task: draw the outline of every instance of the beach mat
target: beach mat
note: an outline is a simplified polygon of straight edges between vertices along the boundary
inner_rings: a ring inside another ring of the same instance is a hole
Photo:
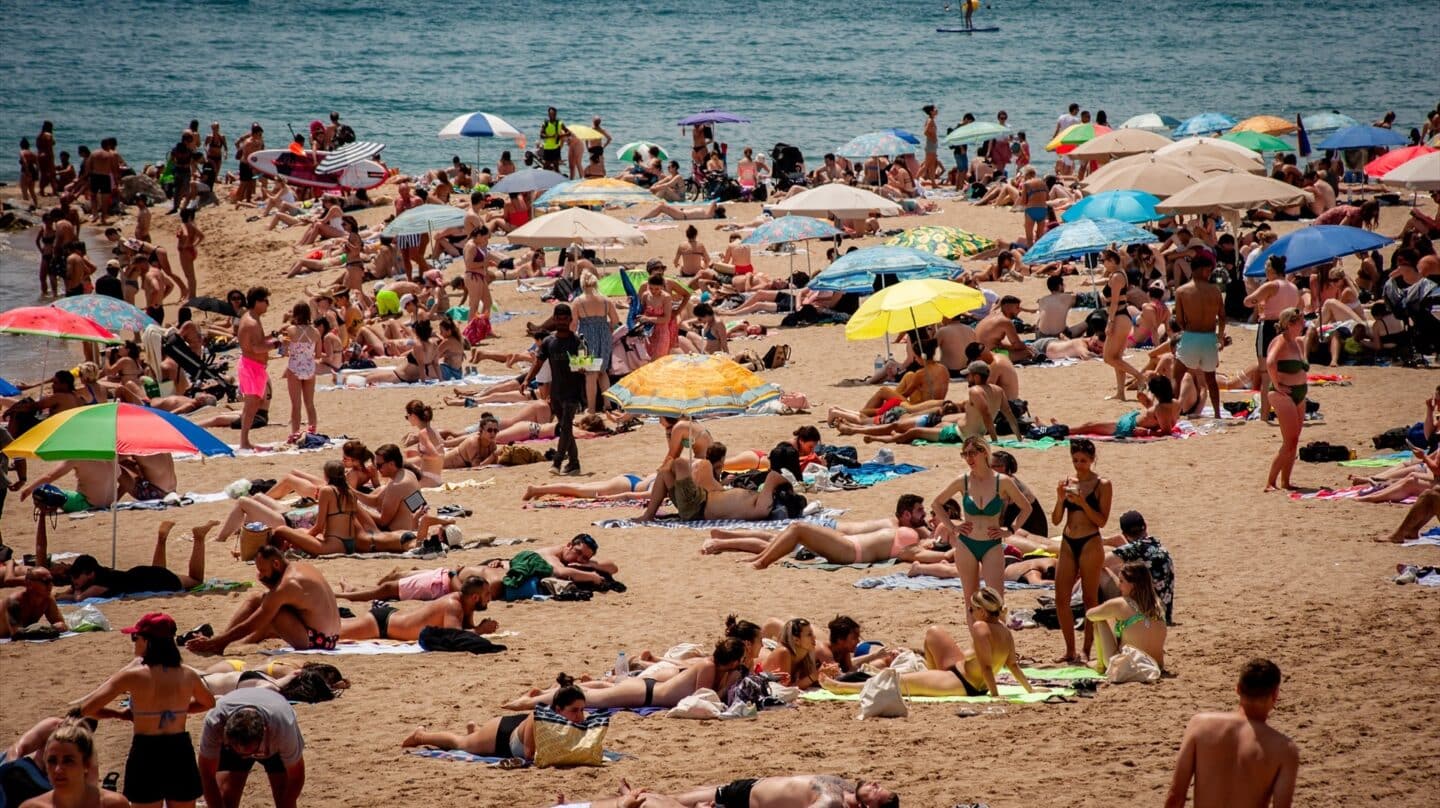
[[[1409,452],[1396,452],[1338,462],[1340,467],[1370,468],[1385,468],[1400,465],[1414,456]]]
[[[442,750],[430,748],[412,748],[406,750],[407,754],[431,759],[470,763],[478,763],[490,766],[498,766],[507,758],[496,756],[481,756],[458,750]],[[602,753],[605,762],[613,762],[624,759],[629,756],[616,752],[606,751]]]
[[[846,475],[857,484],[864,487],[870,487],[883,482],[916,473],[927,471],[926,467],[904,463],[888,464],[869,462],[853,468],[835,468],[834,472]]]
[[[261,654],[269,656],[298,655],[355,655],[359,656],[408,655],[426,652],[417,642],[403,643],[384,640],[345,640],[338,643],[336,649],[311,649],[297,650],[288,646],[280,648],[261,650]]]
[[[788,560],[782,562],[782,566],[789,568],[816,570],[831,572],[843,569],[849,569],[862,570],[897,565],[900,560],[891,558],[883,561],[863,563],[851,563],[843,564],[827,562],[807,562]]]
[[[471,374],[455,380],[435,381],[408,383],[389,382],[359,387],[329,384],[316,386],[316,392],[394,388],[403,388],[422,389],[432,387],[454,387],[471,385],[480,386],[489,386],[504,381],[514,379],[514,374],[506,376],[493,376],[481,374]],[[349,375],[366,373],[366,370],[341,370],[342,378]]]
[[[1075,690],[1066,688],[1054,688],[1042,693],[1028,693],[1020,685],[1000,685],[1001,698],[989,696],[904,696],[905,702],[921,704],[958,703],[997,703],[1001,702],[1037,704],[1056,696],[1071,698],[1075,697]],[[843,695],[823,690],[814,690],[802,693],[800,699],[812,702],[860,702],[860,693]]]
[[[840,515],[844,513],[843,509],[832,509],[826,508],[804,518],[760,521],[732,520],[707,520],[685,521],[679,519],[677,515],[663,515],[654,521],[644,522],[631,519],[610,519],[593,522],[594,527],[624,529],[641,528],[692,529],[697,530],[720,529],[747,529],[776,531],[781,530],[795,522],[803,521],[832,526]]]
[[[91,632],[79,632],[69,631],[52,638],[36,639],[23,638],[18,640],[10,638],[0,638],[0,645],[7,644],[14,642],[21,642],[33,644],[46,643],[78,636],[85,633],[93,633]]]
[[[1440,527],[1434,527],[1420,534],[1418,538],[1403,543],[1401,546],[1440,546]]]
[[[525,510],[560,509],[595,509],[634,508],[644,503],[644,499],[618,500],[603,500],[584,498],[552,496],[547,495],[523,503],[521,507]]]
[[[958,592],[964,591],[960,578],[947,579],[930,576],[909,576],[904,573],[894,573],[886,576],[862,578],[854,582],[855,588],[892,591],[939,591],[948,590]],[[1033,584],[1016,581],[1005,581],[1006,591],[1019,591],[1040,589],[1045,590],[1053,589],[1053,584]]]
[[[1289,499],[1293,501],[1310,500],[1325,500],[1323,501],[1353,499],[1359,496],[1379,490],[1378,486],[1360,484],[1343,488],[1330,489],[1324,488],[1317,491],[1301,492],[1289,492]],[[1412,496],[1393,503],[1374,503],[1377,504],[1412,504],[1416,501],[1416,497]]]
[[[312,560],[351,559],[371,560],[384,559],[432,560],[445,557],[451,552],[497,547],[512,546],[536,541],[534,538],[516,538],[483,539],[467,542],[458,547],[443,546],[440,552],[426,551],[421,545],[404,552],[373,552],[335,555],[313,556],[293,548],[286,551],[286,557]]]

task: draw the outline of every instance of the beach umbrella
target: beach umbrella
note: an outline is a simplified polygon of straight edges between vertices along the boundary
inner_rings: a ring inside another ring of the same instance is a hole
[[[440,139],[479,138],[506,138],[514,140],[521,149],[525,144],[525,136],[518,130],[499,116],[483,112],[474,112],[457,116],[441,129],[438,135]]]
[[[947,280],[929,279],[905,280],[869,296],[845,325],[846,340],[874,339],[915,330],[984,306],[985,300],[980,290]]]
[[[942,141],[948,146],[971,145],[977,144],[1000,137],[1008,137],[1012,130],[1008,127],[995,122],[983,121],[977,121],[957,128],[948,133]]]
[[[1234,118],[1220,113],[1206,112],[1187,119],[1176,126],[1172,132],[1173,137],[1180,138],[1192,135],[1198,135],[1213,134],[1227,131],[1233,128],[1237,122]]]
[[[1158,197],[1142,191],[1128,190],[1112,190],[1086,197],[1067,208],[1062,217],[1065,222],[1072,222],[1084,219],[1109,219],[1132,223],[1155,221],[1165,217],[1154,209],[1160,201]]]
[[[653,150],[661,160],[669,159],[668,153],[656,143],[645,141],[636,141],[622,145],[617,153],[618,160],[627,161],[633,161],[638,150],[647,154]]]
[[[537,247],[564,247],[574,244],[601,245],[645,242],[645,236],[634,227],[613,217],[575,206],[535,218],[506,235],[511,243]]]
[[[1258,255],[1245,272],[1247,277],[1264,277],[1267,263],[1270,257],[1280,255],[1286,257],[1286,274],[1319,265],[1346,256],[1382,248],[1393,243],[1393,239],[1361,228],[1339,225],[1312,225],[1282,236]]]
[[[1404,146],[1408,142],[1405,136],[1395,130],[1378,127],[1361,125],[1349,127],[1336,131],[1317,144],[1316,148],[1323,150],[1341,150],[1398,146]]]
[[[1349,116],[1333,112],[1322,112],[1311,115],[1301,115],[1301,121],[1305,129],[1313,135],[1333,132],[1343,129],[1359,126],[1360,122]]]
[[[916,145],[890,132],[874,132],[860,135],[835,150],[836,154],[846,158],[859,159],[874,157],[890,157],[916,153]]]
[[[502,178],[490,187],[490,192],[497,194],[526,193],[538,191],[545,191],[567,181],[565,176],[556,172],[544,169],[532,169],[516,171]]]
[[[1389,171],[1381,180],[1386,184],[1418,191],[1433,191],[1440,190],[1440,152],[1434,152],[1411,160]]]
[[[72,408],[53,415],[15,439],[5,450],[7,456],[33,458],[53,461],[76,460],[109,461],[115,466],[116,491],[114,499],[118,500],[118,456],[123,455],[186,454],[225,455],[234,454],[227,445],[202,428],[180,416],[154,408],[117,402]],[[112,567],[115,563],[117,534],[115,508],[112,503]]]
[[[1278,180],[1237,171],[1233,173],[1213,175],[1166,199],[1158,207],[1161,211],[1180,213],[1219,213],[1222,209],[1245,210],[1268,206],[1273,207],[1288,207],[1308,203],[1313,198],[1310,193]]]
[[[709,108],[681,119],[676,123],[682,127],[721,123],[749,123],[750,119],[740,115],[713,108]]]
[[[969,232],[957,227],[928,225],[910,228],[888,239],[883,245],[889,247],[906,247],[928,252],[947,259],[954,260],[979,254],[993,248],[996,243],[992,240]]]
[[[418,206],[405,211],[395,217],[382,231],[382,235],[391,237],[416,236],[462,226],[465,221],[465,213],[462,209],[447,205],[430,203]]]
[[[1088,159],[1121,157],[1152,152],[1173,142],[1169,137],[1148,130],[1135,128],[1121,128],[1098,136],[1091,140],[1078,146],[1070,152],[1070,157]]]
[[[1384,177],[1391,171],[1410,161],[1428,154],[1436,152],[1435,148],[1423,144],[1391,150],[1367,163],[1363,168],[1367,176],[1380,178]]]
[[[1167,134],[1181,123],[1179,119],[1166,115],[1152,112],[1139,114],[1131,117],[1120,125],[1119,129],[1134,129]]]
[[[1219,141],[1234,143],[1258,153],[1273,152],[1290,152],[1295,151],[1296,147],[1279,138],[1272,135],[1259,132],[1246,130],[1246,131],[1231,132],[1220,136]]]
[[[828,221],[801,215],[791,215],[766,222],[757,227],[742,240],[742,244],[754,246],[765,246],[816,239],[833,238],[842,232]]]
[[[234,318],[239,313],[225,300],[210,296],[193,297],[186,301],[185,306],[195,310]]]
[[[1101,251],[1114,245],[1120,246],[1155,242],[1159,240],[1154,234],[1130,223],[1113,219],[1093,218],[1066,223],[1050,230],[1035,242],[1024,255],[1024,261],[1028,264],[1035,264],[1087,255]]]
[[[860,249],[841,256],[812,279],[806,288],[822,291],[854,292],[868,294],[873,291],[876,277],[892,275],[901,280],[921,278],[935,278],[948,279],[956,276],[964,270],[960,264],[927,251],[906,247],[879,246]]]
[[[604,396],[622,407],[626,413],[666,417],[736,414],[780,397],[782,390],[723,354],[671,354],[654,360],[627,375],[604,392]]]
[[[1073,151],[1076,147],[1112,131],[1109,127],[1089,123],[1073,124],[1060,132],[1045,146],[1045,151],[1053,151],[1059,154],[1067,154]]]
[[[534,206],[538,208],[597,207],[617,205],[654,204],[660,202],[659,198],[640,186],[620,179],[601,177],[583,180],[562,182],[551,188],[534,201]]]
[[[1296,132],[1298,128],[1295,123],[1287,119],[1271,115],[1259,115],[1251,117],[1239,122],[1232,128],[1230,132],[1254,132],[1262,134],[1275,135],[1290,134]]]
[[[580,124],[566,124],[566,128],[570,134],[583,141],[603,140],[604,134],[592,127]]]
[[[842,219],[864,219],[872,210],[883,216],[897,216],[901,211],[899,205],[873,192],[841,183],[828,183],[792,196],[774,205],[772,209],[776,215],[835,216]]]
[[[607,297],[627,297],[631,293],[626,289],[620,272],[615,272],[600,278],[597,285],[598,292]],[[647,283],[650,273],[644,269],[625,270],[633,288],[638,289],[642,287]],[[682,281],[674,281],[687,290],[691,288]]]
[[[1139,190],[1163,199],[1195,184],[1200,181],[1200,174],[1180,163],[1146,154],[1140,154],[1114,161],[1091,174],[1082,183],[1088,192],[1097,193],[1112,190]]]
[[[1247,147],[1233,142],[1211,137],[1192,136],[1174,142],[1158,149],[1153,153],[1160,158],[1178,155],[1192,156],[1197,155],[1241,161],[1245,165],[1262,163],[1262,159]]]
[[[906,130],[895,128],[882,130],[887,133],[892,134],[911,144],[917,145],[921,142],[920,137]]]
[[[7,334],[47,337],[56,339],[81,341],[106,344],[119,344],[123,341],[109,330],[84,316],[51,306],[32,306],[13,309],[0,313],[0,333]]]
[[[128,330],[138,332],[143,331],[146,327],[157,325],[153,319],[141,309],[122,299],[96,294],[84,294],[60,299],[51,304],[52,306],[80,316],[93,322],[112,332]]]

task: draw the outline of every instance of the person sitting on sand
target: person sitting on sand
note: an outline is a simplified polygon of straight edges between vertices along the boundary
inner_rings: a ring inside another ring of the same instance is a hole
[[[110,598],[139,593],[168,593],[188,591],[205,582],[205,535],[219,523],[214,521],[193,528],[190,559],[186,574],[178,574],[167,568],[166,543],[175,523],[171,521],[164,521],[159,525],[151,565],[119,570],[103,566],[91,555],[81,555],[68,563],[68,573],[72,590],[60,599],[68,601],[79,601],[91,598]]]
[[[804,510],[805,498],[795,493],[791,484],[784,476],[773,470],[769,472],[758,491],[737,488],[713,490],[710,481],[695,477],[693,462],[677,458],[665,461],[657,472],[649,503],[639,521],[653,521],[660,506],[667,497],[672,500],[681,520],[688,521],[711,519],[768,520],[776,505],[782,506],[787,518],[798,518]]]
[[[1131,662],[1147,661],[1164,670],[1164,645],[1168,630],[1163,607],[1155,590],[1148,565],[1143,562],[1126,562],[1118,575],[1121,597],[1112,599],[1086,611],[1085,618],[1088,622],[1101,624],[1095,628],[1099,636],[1099,655],[1094,668],[1103,674],[1117,656],[1128,656]]]
[[[478,625],[472,622],[474,611],[484,611],[490,599],[488,583],[482,577],[472,577],[464,580],[460,590],[426,603],[418,608],[401,612],[392,605],[383,601],[375,601],[368,612],[353,618],[342,618],[340,632],[341,640],[361,640],[384,639],[411,642],[418,640],[422,629],[429,627],[460,629],[481,634],[494,633],[498,628],[498,623],[491,619],[482,620]]]
[[[338,642],[341,622],[333,591],[321,572],[311,563],[287,560],[281,550],[273,545],[265,545],[258,550],[254,560],[257,579],[265,586],[265,592],[246,597],[222,632],[211,638],[201,637],[191,639],[185,646],[194,653],[221,654],[233,642],[257,643],[272,637],[281,639],[297,650],[314,649],[333,650]]]
[[[1157,375],[1149,377],[1146,384],[1148,392],[1141,391],[1137,397],[1143,409],[1132,410],[1115,421],[1099,421],[1082,423],[1068,428],[1071,435],[1111,436],[1118,439],[1130,438],[1165,437],[1172,435],[1179,418],[1179,404],[1175,401],[1171,380],[1164,376]]]
[[[813,628],[807,619],[794,618],[785,622],[779,635],[778,644],[764,659],[761,672],[776,677],[782,685],[804,690],[816,687],[819,683],[822,672],[815,655],[816,639]],[[831,663],[831,673],[839,673],[839,667]]]
[[[910,444],[919,441],[946,444],[957,444],[971,437],[984,436],[999,439],[995,424],[997,411],[1010,425],[1012,434],[1020,434],[1020,427],[1008,400],[1001,388],[988,382],[990,368],[985,362],[976,360],[967,367],[968,398],[957,405],[961,416],[943,416],[934,422],[934,426],[917,426],[888,435],[872,434],[866,429],[865,442],[898,443]]]
[[[830,562],[841,564],[873,563],[890,559],[910,560],[914,553],[912,549],[928,531],[923,498],[913,494],[904,494],[896,502],[894,525],[886,523],[876,529],[847,533],[838,525],[834,528],[807,522],[796,522],[776,534],[763,531],[713,529],[709,540],[702,545],[701,553],[744,552],[755,555],[753,562],[757,569],[764,569],[794,551],[797,546],[803,546]]]
[[[41,486],[50,484],[72,472],[76,476],[75,490],[58,488],[65,500],[59,511],[69,513],[106,508],[115,501],[117,484],[116,471],[113,462],[94,460],[66,460],[59,463],[47,473],[31,480],[29,485],[20,490],[20,501],[25,501]]]
[[[678,675],[664,682],[640,677],[629,677],[620,681],[586,689],[587,707],[593,709],[659,707],[674,707],[682,699],[704,688],[723,694],[743,672],[740,668],[744,653],[744,644],[735,638],[726,638],[717,643],[709,659],[691,666]],[[561,689],[571,685],[574,681],[562,673],[557,679],[559,685],[543,691],[534,689],[502,706],[508,710],[532,710],[538,704],[550,705]]]
[[[535,756],[534,712],[499,716],[478,725],[473,722],[467,723],[465,734],[427,731],[422,724],[401,742],[402,749],[426,746],[444,750],[460,750],[478,756],[490,756],[531,761]],[[584,721],[587,704],[584,690],[562,675],[561,685],[551,699],[551,708],[571,722],[578,723]]]
[[[687,220],[726,219],[726,210],[724,206],[713,202],[703,205],[681,208],[663,202],[656,205],[648,211],[640,215],[638,219],[642,221],[659,219],[663,217],[676,221]]]
[[[1034,358],[1034,352],[1020,337],[1013,322],[1020,312],[1021,300],[1013,295],[1005,295],[975,327],[976,340],[988,349],[1005,348],[1013,362],[1024,362]]]
[[[373,465],[374,455],[362,441],[352,439],[344,442],[340,460],[345,470],[347,483],[352,490],[369,491],[380,483],[380,477]],[[319,490],[326,485],[325,477],[298,470],[291,470],[266,493],[271,499],[282,500],[296,494],[313,499],[318,497]]]
[[[25,569],[21,591],[0,597],[0,639],[8,638],[44,618],[54,630],[62,633],[71,630],[61,613],[53,595],[53,577],[50,571],[43,567],[30,567]]]
[[[1280,668],[1268,659],[1252,659],[1242,667],[1236,688],[1240,709],[1229,713],[1206,712],[1192,716],[1185,729],[1165,808],[1184,808],[1193,781],[1196,808],[1224,808],[1241,805],[1289,807],[1293,799],[1300,760],[1297,746],[1291,739],[1266,723],[1278,700],[1281,678]]]
[[[982,696],[1001,697],[995,673],[1006,669],[1027,692],[1036,692],[1022,670],[1016,653],[1013,635],[1000,618],[1005,607],[998,593],[986,585],[969,598],[970,608],[968,624],[973,648],[964,649],[940,626],[931,626],[926,631],[923,648],[926,670],[900,674],[900,686],[903,696]],[[831,693],[856,694],[864,688],[864,682],[842,682],[823,676],[821,686]]]

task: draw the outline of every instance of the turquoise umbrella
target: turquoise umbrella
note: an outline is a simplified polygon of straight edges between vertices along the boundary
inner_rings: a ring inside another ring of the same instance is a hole
[[[877,246],[856,250],[841,257],[814,277],[806,287],[819,291],[834,291],[868,293],[874,290],[875,278],[891,274],[902,281],[923,278],[951,279],[965,270],[960,264],[927,251],[906,247]]]
[[[390,237],[417,236],[462,226],[465,221],[465,211],[448,205],[434,204],[425,204],[405,211],[397,216],[383,229],[382,234]]]
[[[1083,219],[1061,225],[1045,234],[1024,255],[1024,260],[1028,265],[1082,256],[1101,251],[1113,245],[1124,245],[1155,242],[1159,239],[1152,233],[1127,222],[1111,219]]]
[[[1172,133],[1173,137],[1178,139],[1190,136],[1212,134],[1226,132],[1233,128],[1237,122],[1233,117],[1224,114],[1212,112],[1206,112],[1185,120],[1176,126]]]
[[[1000,137],[1008,137],[1011,131],[1009,127],[993,122],[980,121],[971,123],[957,128],[948,133],[942,141],[948,146],[971,145],[978,144]]]
[[[1167,134],[1182,123],[1179,119],[1158,113],[1144,113],[1133,116],[1120,125],[1120,129],[1140,129],[1153,132]]]
[[[1062,217],[1065,222],[1073,222],[1085,219],[1109,219],[1132,223],[1155,221],[1164,218],[1164,214],[1158,213],[1155,207],[1161,201],[1158,197],[1142,191],[1132,190],[1112,190],[1085,197],[1067,209]]]
[[[826,221],[804,216],[791,215],[772,220],[759,226],[749,235],[743,239],[742,244],[757,246],[766,246],[814,239],[831,238],[842,233],[834,225]]]
[[[914,154],[917,148],[915,144],[892,132],[873,132],[858,136],[835,150],[835,153],[847,158],[860,159],[875,157],[894,157],[899,155]]]

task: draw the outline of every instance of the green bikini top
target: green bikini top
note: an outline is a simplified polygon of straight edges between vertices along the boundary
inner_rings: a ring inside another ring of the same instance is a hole
[[[1309,371],[1310,365],[1305,359],[1281,359],[1276,361],[1276,369],[1282,373],[1299,373]]]
[[[977,505],[968,493],[970,478],[966,475],[963,485],[962,509],[965,514],[971,514],[979,516],[992,517],[998,516],[1003,512],[1005,504],[1000,494],[1001,475],[997,474],[995,494],[983,508]]]

